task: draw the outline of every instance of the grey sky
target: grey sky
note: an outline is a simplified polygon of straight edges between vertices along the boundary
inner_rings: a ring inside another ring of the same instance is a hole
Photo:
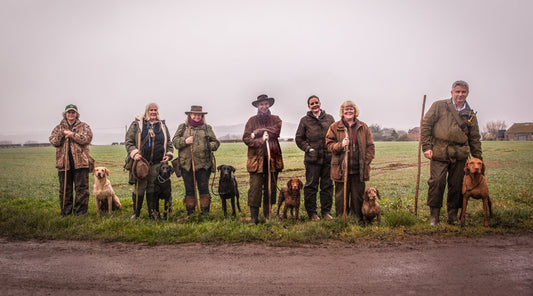
[[[208,122],[214,126],[243,123],[257,111],[250,102],[264,92],[277,100],[271,111],[287,122],[297,123],[307,110],[306,98],[314,93],[321,98],[323,108],[338,119],[338,108],[345,99],[352,99],[361,110],[359,118],[367,123],[406,130],[419,124],[423,94],[428,96],[427,109],[435,99],[449,98],[451,82],[462,78],[470,83],[471,91],[468,99],[483,126],[489,120],[504,120],[508,123],[531,121],[533,64],[533,0],[430,1],[426,0],[383,1],[224,1],[0,0],[0,108],[5,112],[0,121],[0,141],[16,134],[39,133],[38,141],[46,141],[51,130],[60,120],[65,104],[78,104],[83,121],[89,123],[95,134],[94,143],[103,145],[105,133],[122,133],[136,115],[142,113],[147,102],[154,101],[160,105],[160,113],[173,133],[192,104],[203,105],[208,114]]]

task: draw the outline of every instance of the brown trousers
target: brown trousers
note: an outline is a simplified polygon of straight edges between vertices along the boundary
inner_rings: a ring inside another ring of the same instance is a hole
[[[360,220],[362,220],[362,212],[361,210],[363,202],[363,197],[365,189],[366,184],[360,180],[360,175],[349,174],[347,180],[348,178],[347,191],[347,197],[346,199],[347,203],[346,210],[348,215],[352,215],[356,216]],[[344,207],[344,182],[335,182],[335,199],[336,217],[343,217]]]
[[[441,208],[443,204],[443,198],[446,186],[446,183],[448,186],[447,203],[447,209],[457,209],[462,208],[462,183],[464,175],[464,167],[467,160],[458,160],[455,162],[446,162],[431,160],[430,163],[430,177],[428,181],[428,189],[427,206],[435,208]]]
[[[65,202],[63,207],[63,194],[65,178],[65,171],[58,171],[59,183],[60,186],[59,191],[59,195],[60,207],[62,208],[61,215],[66,216],[70,215],[73,213],[78,216],[83,215],[87,213],[90,194],[89,191],[89,168],[82,168],[80,169],[72,169],[67,171]],[[74,196],[73,188],[75,191],[75,203],[73,204],[74,200]]]
[[[250,177],[248,195],[248,206],[257,208],[261,207],[261,202],[263,199],[263,204],[266,209],[268,206],[268,174],[258,173],[249,173]],[[276,204],[276,192],[277,184],[278,172],[273,172],[271,180],[271,204]]]

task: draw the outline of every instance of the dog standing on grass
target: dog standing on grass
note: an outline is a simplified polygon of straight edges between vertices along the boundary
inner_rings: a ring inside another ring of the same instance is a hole
[[[463,192],[463,204],[461,214],[461,226],[465,226],[465,219],[468,200],[471,197],[475,199],[482,199],[484,212],[484,226],[489,227],[489,212],[492,218],[492,207],[489,195],[488,184],[485,175],[485,165],[481,159],[477,158],[471,158],[466,162],[464,170],[465,174],[463,181],[462,194]]]
[[[362,208],[363,222],[366,224],[371,223],[374,218],[377,218],[378,225],[381,221],[381,209],[377,199],[380,199],[380,195],[378,190],[373,187],[369,187],[371,188],[366,189],[363,196],[363,203]]]
[[[239,201],[239,192],[237,182],[234,175],[235,169],[232,165],[221,165],[216,168],[220,173],[219,185],[218,189],[220,197],[221,198],[224,217],[227,217],[227,202],[228,198],[231,202],[232,210],[232,214],[235,218],[236,215],[235,204],[236,203],[238,211],[241,212]]]
[[[290,209],[291,214],[297,221],[299,217],[299,212],[301,191],[303,187],[303,184],[301,180],[295,177],[293,177],[287,182],[287,186],[284,186],[281,190],[279,196],[277,214],[279,218],[280,216],[279,212],[284,201],[285,203],[283,210],[283,214],[282,218],[285,219],[287,218],[287,211]]]
[[[110,182],[107,178],[111,172],[105,167],[96,167],[94,170],[94,179],[93,194],[95,198],[96,206],[97,216],[100,217],[100,210],[106,210],[106,204],[107,206],[107,212],[110,213],[114,210],[121,208],[121,204],[119,199],[116,195],[113,190]]]

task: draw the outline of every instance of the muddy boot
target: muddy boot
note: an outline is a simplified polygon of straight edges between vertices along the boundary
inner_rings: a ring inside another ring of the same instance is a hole
[[[268,203],[267,205],[263,207],[263,212],[265,219],[265,220],[269,220],[270,219]]]
[[[197,205],[197,201],[195,197],[193,196],[185,196],[184,201],[185,206],[187,211],[187,219],[194,215],[195,210]]]
[[[258,224],[259,207],[250,207],[251,219],[249,223],[247,224],[251,225],[255,225]]]
[[[209,194],[200,194],[200,206],[202,215],[208,215],[210,210],[210,202],[211,198]]]
[[[146,193],[146,197],[147,201],[148,209],[149,216],[152,220],[159,221],[161,218],[159,211],[159,201],[156,196],[152,193]]]
[[[456,225],[458,223],[458,219],[457,215],[458,213],[458,209],[448,209],[448,216],[447,223],[451,225]]]
[[[435,226],[439,225],[439,222],[440,208],[432,207],[430,209],[430,224],[431,226]]]

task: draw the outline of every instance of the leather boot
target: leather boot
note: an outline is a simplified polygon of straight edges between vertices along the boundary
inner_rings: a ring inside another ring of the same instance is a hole
[[[146,197],[147,201],[149,216],[152,220],[159,221],[161,218],[159,211],[159,201],[156,196],[152,193],[146,193]]]
[[[269,220],[270,219],[269,210],[268,204],[266,205],[264,205],[263,209],[263,213],[266,220]]]
[[[448,209],[448,214],[447,223],[451,225],[456,225],[458,223],[458,219],[457,215],[458,213],[458,209]]]
[[[200,206],[202,215],[208,215],[210,210],[210,204],[211,198],[209,194],[200,194]]]
[[[439,222],[440,208],[435,207],[431,207],[430,210],[430,224],[431,226],[435,226],[439,225]]]
[[[250,207],[251,219],[249,223],[249,225],[254,225],[258,224],[259,208],[257,207]]]
[[[185,196],[184,201],[185,206],[187,211],[187,218],[189,218],[194,215],[195,210],[197,203],[197,201],[195,197],[193,196]]]

